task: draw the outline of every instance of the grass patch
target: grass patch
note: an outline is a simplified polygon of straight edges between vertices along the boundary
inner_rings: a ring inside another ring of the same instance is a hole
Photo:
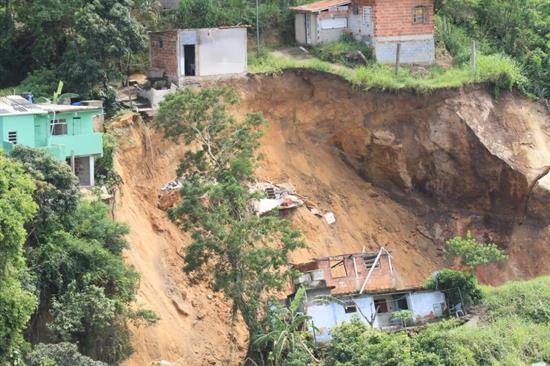
[[[424,93],[443,88],[456,88],[475,83],[488,82],[494,83],[496,87],[510,89],[515,86],[520,86],[524,83],[525,79],[519,66],[509,57],[502,55],[479,55],[477,71],[475,72],[467,65],[453,67],[446,69],[436,66],[430,66],[423,69],[413,68],[406,66],[401,67],[397,76],[394,71],[394,67],[390,65],[374,64],[355,68],[351,68],[313,58],[298,60],[283,56],[275,55],[269,51],[258,57],[254,55],[249,56],[249,72],[272,75],[281,73],[285,70],[298,68],[315,70],[334,74],[342,77],[358,88],[365,90],[372,88],[378,88],[388,90],[408,89]]]

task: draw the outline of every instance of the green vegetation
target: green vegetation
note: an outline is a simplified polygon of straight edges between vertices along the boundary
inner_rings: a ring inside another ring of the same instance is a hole
[[[444,291],[448,301],[452,305],[464,302],[466,306],[479,304],[482,298],[482,294],[475,276],[472,273],[468,272],[457,271],[449,269],[443,269],[437,273],[437,278],[429,278],[426,282],[424,287],[430,289]]]
[[[325,352],[325,366],[390,365],[523,365],[543,361],[550,362],[550,323],[548,315],[548,303],[550,299],[550,278],[546,277],[524,282],[516,282],[494,288],[483,288],[485,304],[488,308],[477,326],[460,326],[454,319],[431,325],[422,330],[411,333],[400,332],[394,333],[386,333],[370,328],[358,319],[350,323],[345,323],[333,330],[333,340]],[[529,303],[527,309],[522,306]]]
[[[20,362],[25,345],[22,334],[36,304],[36,298],[29,288],[25,285],[28,275],[23,254],[23,246],[26,235],[24,225],[31,220],[36,208],[32,195],[35,188],[31,178],[26,174],[20,164],[15,163],[0,155],[0,296],[0,365]]]
[[[374,61],[371,49],[365,42],[357,41],[352,36],[344,36],[340,42],[323,43],[312,47],[311,52],[312,54],[321,60],[333,63],[338,63],[349,67],[353,67],[366,64],[365,62],[359,54],[359,52],[369,61]]]
[[[262,324],[266,315],[265,300],[273,296],[288,283],[290,273],[287,265],[289,252],[303,245],[299,238],[300,234],[291,229],[290,223],[282,219],[276,214],[257,216],[250,207],[252,200],[259,198],[259,194],[250,191],[249,185],[255,181],[254,173],[258,159],[257,150],[262,129],[266,122],[261,113],[251,113],[238,121],[226,112],[227,106],[234,105],[239,101],[233,90],[224,88],[205,88],[196,92],[186,89],[170,95],[161,104],[154,125],[163,131],[166,137],[195,146],[195,150],[187,151],[180,164],[178,175],[186,177],[181,190],[181,201],[176,208],[169,211],[170,217],[180,223],[183,229],[192,232],[193,243],[185,247],[185,270],[195,282],[208,283],[215,291],[222,291],[232,304],[233,320],[239,312],[247,326],[252,340],[262,333]]]
[[[465,238],[459,237],[455,237],[447,241],[447,258],[450,259],[459,258],[462,265],[468,268],[471,273],[475,273],[476,268],[480,265],[484,264],[500,262],[506,259],[507,257],[502,250],[497,247],[494,243],[490,243],[484,244],[480,243],[473,238],[470,232],[468,232]]]
[[[301,287],[296,293],[289,307],[282,306],[278,303],[273,303],[269,312],[270,316],[266,319],[265,328],[262,335],[258,336],[255,341],[255,346],[258,346],[267,353],[267,360],[269,365],[280,366],[293,365],[298,366],[305,365],[317,361],[313,353],[314,346],[313,346],[311,334],[307,329],[307,322],[310,318],[299,310],[301,304],[305,295],[305,288]]]
[[[493,82],[497,87],[509,89],[525,82],[519,67],[509,58],[503,55],[479,56],[477,72],[473,72],[468,65],[446,69],[437,66],[433,66],[416,73],[414,69],[407,67],[401,67],[397,76],[393,67],[388,65],[376,64],[358,67],[353,69],[337,65],[314,58],[303,60],[297,60],[267,52],[257,57],[253,55],[249,55],[249,71],[254,73],[277,74],[287,69],[307,69],[330,73],[340,76],[358,88],[366,90],[376,88],[391,90],[408,89],[424,93],[443,88],[459,87],[470,84],[484,82]]]
[[[153,5],[150,0],[125,0],[121,1],[107,0],[86,1],[82,0],[65,1],[57,0],[49,1],[32,0],[28,1],[3,1],[0,5],[0,24],[2,52],[0,56],[0,85],[15,85],[25,79],[21,87],[37,96],[49,97],[57,85],[57,80],[64,80],[70,90],[87,97],[93,94],[96,88],[106,89],[108,81],[117,80],[126,71],[132,55],[146,49],[146,32],[137,15],[147,13]]]
[[[156,316],[149,311],[131,309],[137,288],[138,274],[123,262],[122,251],[127,244],[123,237],[127,232],[126,226],[112,221],[108,215],[108,208],[100,202],[82,202],[77,179],[67,164],[56,160],[45,151],[18,146],[10,155],[9,160],[0,155],[1,172],[0,179],[1,200],[0,206],[9,219],[2,219],[2,259],[7,258],[2,264],[6,278],[0,277],[0,309],[0,319],[10,326],[1,326],[3,341],[0,346],[7,345],[1,354],[7,364],[17,364],[30,349],[21,336],[23,330],[32,344],[44,343],[28,356],[30,364],[60,365],[69,364],[70,360],[82,360],[83,364],[98,365],[93,359],[117,365],[131,354],[128,321],[149,324],[155,322]],[[25,243],[25,259],[22,248]]]
[[[467,57],[470,38],[478,41],[480,51],[486,54],[491,53],[503,53],[513,58],[520,66],[527,77],[526,82],[521,87],[526,91],[532,93],[541,98],[550,98],[550,45],[548,41],[550,37],[550,5],[547,0],[443,0],[438,2],[437,9],[440,18],[438,22],[438,33],[444,36],[440,38],[452,54],[465,55],[458,59]],[[447,25],[442,33],[441,23]]]

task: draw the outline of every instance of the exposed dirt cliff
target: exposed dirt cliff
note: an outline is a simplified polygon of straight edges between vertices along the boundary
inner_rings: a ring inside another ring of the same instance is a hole
[[[260,178],[276,182],[290,182],[299,193],[321,210],[335,212],[336,222],[331,226],[302,206],[288,216],[304,234],[308,247],[294,254],[292,260],[298,262],[314,257],[385,247],[392,251],[395,266],[402,283],[417,284],[444,264],[443,251],[445,239],[470,230],[481,239],[494,241],[510,254],[506,263],[481,269],[479,275],[484,282],[493,283],[550,273],[547,262],[550,258],[550,216],[547,207],[550,201],[548,169],[550,165],[550,116],[542,106],[511,93],[505,93],[497,100],[485,86],[443,91],[430,95],[355,91],[347,82],[330,75],[294,70],[275,77],[258,76],[232,82],[243,101],[234,112],[240,116],[249,111],[262,111],[270,122],[262,142],[262,151],[266,157],[257,173]],[[161,359],[183,365],[236,363],[243,354],[246,342],[244,329],[239,324],[232,334],[228,320],[229,309],[221,297],[202,287],[190,287],[181,270],[181,259],[177,253],[190,240],[157,209],[159,188],[174,177],[177,163],[185,148],[169,142],[145,125],[127,121],[116,126],[122,144],[117,163],[124,181],[116,216],[130,225],[128,260],[142,273],[139,303],[157,312],[163,318],[156,327],[136,329],[134,345],[137,351],[127,365],[143,365]],[[228,346],[232,337],[236,339],[235,347]]]

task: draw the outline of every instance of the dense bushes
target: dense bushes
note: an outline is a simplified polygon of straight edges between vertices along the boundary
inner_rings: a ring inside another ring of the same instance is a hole
[[[340,42],[323,43],[315,46],[311,49],[311,53],[322,60],[334,63],[338,63],[352,67],[359,65],[363,65],[366,63],[357,52],[361,52],[367,59],[372,61],[373,57],[371,49],[365,42],[357,41],[350,36],[344,36]]]
[[[545,0],[478,0],[474,1],[452,0],[445,0],[440,2],[438,12],[440,18],[437,24],[438,33],[449,51],[463,60],[467,52],[468,47],[466,34],[473,39],[477,39],[481,50],[487,53],[502,52],[514,58],[521,66],[528,78],[528,82],[523,85],[526,90],[535,94],[540,97],[550,98],[550,44],[548,40],[550,36],[550,4]]]
[[[26,281],[34,290],[39,300],[38,306],[28,325],[27,334],[31,343],[69,343],[78,345],[78,351],[87,356],[112,364],[118,364],[131,354],[130,335],[126,324],[129,320],[155,322],[155,316],[149,312],[130,310],[137,288],[138,274],[123,262],[122,253],[127,244],[123,237],[127,232],[127,227],[109,219],[107,207],[101,202],[82,202],[77,180],[67,164],[56,160],[46,151],[18,146],[10,155],[13,160],[18,161],[37,186],[32,196],[38,204],[38,211],[33,221],[27,225],[26,258],[32,277]],[[61,350],[71,351],[72,347],[47,345],[39,348],[31,358],[52,352],[53,357],[61,357]],[[71,359],[79,355],[64,355]]]

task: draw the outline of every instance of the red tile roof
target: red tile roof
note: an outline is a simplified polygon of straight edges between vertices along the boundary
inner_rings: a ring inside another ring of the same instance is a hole
[[[328,9],[333,7],[350,4],[352,0],[323,0],[317,2],[289,8],[291,10],[305,12],[317,12]]]

